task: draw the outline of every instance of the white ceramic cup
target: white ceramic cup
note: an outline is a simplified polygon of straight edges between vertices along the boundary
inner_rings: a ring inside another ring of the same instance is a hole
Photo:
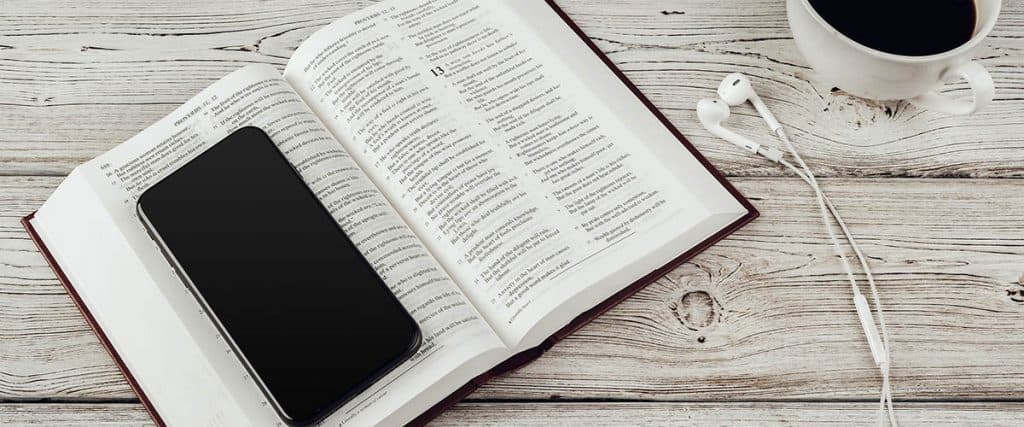
[[[813,9],[808,0],[787,0],[788,19],[796,44],[806,60],[829,83],[855,96],[879,100],[897,100],[908,99],[913,103],[928,109],[954,114],[972,114],[991,102],[994,95],[994,85],[990,74],[980,65],[970,59],[971,53],[992,30],[1000,10],[1000,0],[976,0],[977,20],[973,37],[961,46],[945,52],[924,56],[912,56],[891,54],[864,46],[839,32],[829,24]],[[939,86],[959,78],[966,80],[971,87],[973,96],[968,99],[954,99],[936,92]],[[878,29],[892,31],[894,38],[899,36],[899,29]]]

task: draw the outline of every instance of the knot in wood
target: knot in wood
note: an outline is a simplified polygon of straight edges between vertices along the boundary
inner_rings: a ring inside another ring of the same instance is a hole
[[[720,313],[717,302],[708,292],[700,290],[696,290],[688,292],[682,296],[677,304],[673,308],[674,313],[678,320],[686,327],[694,331],[706,329],[714,324],[718,319]]]

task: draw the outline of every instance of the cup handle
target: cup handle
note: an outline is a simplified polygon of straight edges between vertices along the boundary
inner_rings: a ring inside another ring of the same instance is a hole
[[[948,79],[957,75],[967,81],[972,90],[973,99],[955,99],[932,91],[911,99],[913,104],[932,110],[958,115],[967,115],[972,114],[985,107],[993,100],[995,87],[992,78],[988,71],[976,62],[970,61],[949,68],[942,73],[942,81],[949,81]]]

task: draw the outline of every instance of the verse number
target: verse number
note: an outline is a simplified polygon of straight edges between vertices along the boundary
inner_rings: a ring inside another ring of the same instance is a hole
[[[431,67],[430,71],[436,78],[445,74],[445,70],[440,66],[437,66],[432,68]]]

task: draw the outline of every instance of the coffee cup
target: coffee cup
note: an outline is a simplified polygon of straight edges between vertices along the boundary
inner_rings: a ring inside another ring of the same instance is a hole
[[[803,56],[824,81],[854,96],[878,100],[907,100],[924,108],[952,114],[971,114],[981,109],[992,101],[994,94],[994,85],[990,74],[979,64],[971,59],[971,55],[993,28],[1000,10],[1000,0],[976,0],[974,4],[976,15],[972,34],[964,35],[970,39],[945,51],[923,55],[897,54],[870,47],[855,40],[832,25],[812,5],[810,0],[787,0],[788,21],[796,43]],[[973,93],[965,100],[938,93],[941,86],[964,78]],[[891,31],[891,37],[900,37],[900,31]]]

